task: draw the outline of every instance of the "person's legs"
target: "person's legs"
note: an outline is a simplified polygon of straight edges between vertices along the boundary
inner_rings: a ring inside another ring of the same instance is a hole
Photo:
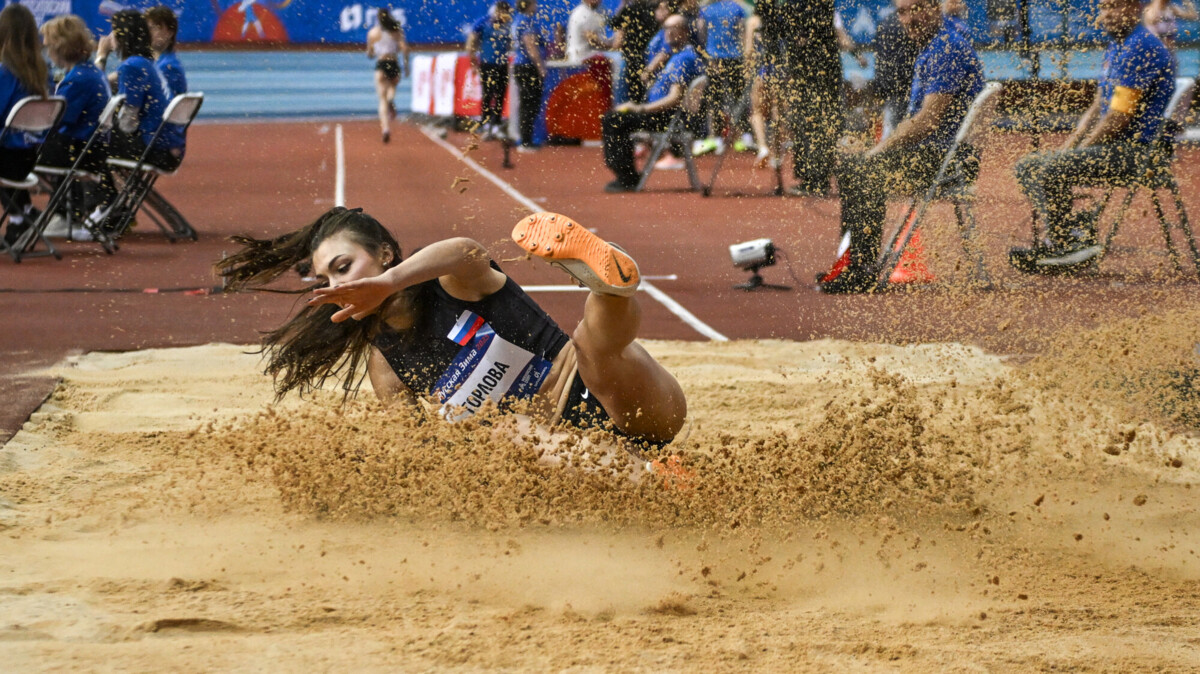
[[[380,124],[383,140],[386,144],[390,139],[390,111],[389,102],[387,94],[388,82],[386,75],[381,69],[374,70],[374,83],[377,96],[377,114]]]
[[[648,114],[636,112],[625,112],[609,111],[602,120],[602,139],[605,162],[622,186],[629,188],[636,186],[640,176],[634,161],[634,150],[631,136],[636,131],[645,129],[652,130],[659,130],[665,127],[670,118],[670,112],[665,112]]]
[[[821,279],[822,289],[831,292],[860,292],[871,288],[880,251],[888,192],[915,193],[929,187],[945,151],[935,147],[901,149],[871,158],[860,155],[849,155],[842,157],[837,176],[841,201],[842,236],[849,234],[849,246],[845,259],[835,266],[835,270]]]
[[[793,171],[798,190],[815,194],[825,194],[828,190],[834,163],[834,149],[842,125],[841,86],[840,78],[832,78],[825,72],[808,73],[802,70],[803,77],[790,76],[784,104],[793,140]],[[840,76],[840,66],[835,73]]]
[[[519,129],[521,144],[532,147],[535,123],[540,113],[542,93],[542,78],[536,67],[532,65],[522,65],[514,67],[514,75],[516,80],[520,102],[519,111]]]
[[[1114,144],[1029,155],[1019,161],[1015,169],[1017,179],[1027,196],[1043,218],[1047,233],[1053,237],[1061,233],[1071,211],[1072,190],[1078,186],[1105,184],[1125,180],[1133,176],[1145,160],[1146,147],[1133,144]]]
[[[617,428],[628,435],[663,442],[671,440],[681,429],[687,413],[686,398],[677,380],[639,344],[635,342],[640,325],[640,308],[635,297],[621,297],[590,293],[585,304],[584,316],[573,333],[579,375],[588,389],[606,410]]]
[[[482,91],[482,122],[485,127],[498,127],[501,122],[505,90],[507,86],[507,65],[501,64],[480,63]]]

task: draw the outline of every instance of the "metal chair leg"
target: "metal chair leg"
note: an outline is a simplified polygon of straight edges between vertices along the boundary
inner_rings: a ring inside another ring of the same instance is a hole
[[[1168,186],[1174,200],[1175,206],[1179,221],[1179,225],[1184,234],[1192,256],[1192,260],[1198,276],[1200,276],[1200,248],[1198,248],[1190,223],[1177,183],[1172,179]]]
[[[953,203],[956,219],[958,223],[964,252],[968,259],[972,259],[976,265],[975,275],[976,281],[985,288],[991,286],[990,276],[987,271],[982,246],[977,237],[976,221],[974,215],[974,204],[972,200],[955,199]]]
[[[1112,226],[1104,241],[1100,254],[1096,258],[1097,263],[1105,258],[1111,248],[1111,244],[1115,237],[1128,209],[1131,204],[1136,193],[1136,187],[1130,187],[1127,190]],[[1110,188],[1101,204],[1101,209],[1098,213],[1102,214],[1104,208],[1106,208],[1115,188]]]
[[[1181,274],[1183,273],[1178,254],[1171,235],[1171,226],[1166,217],[1156,190],[1152,189],[1150,191],[1151,200],[1162,232],[1164,236],[1165,243],[1174,268],[1177,273]]]

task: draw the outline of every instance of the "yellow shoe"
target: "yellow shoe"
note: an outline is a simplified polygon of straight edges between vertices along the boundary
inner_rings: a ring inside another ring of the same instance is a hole
[[[526,251],[544,259],[552,265],[561,269],[595,293],[630,297],[635,293],[640,282],[640,275],[636,262],[620,248],[603,240],[566,216],[547,212],[542,212],[527,217],[518,222],[512,233],[513,240]]]

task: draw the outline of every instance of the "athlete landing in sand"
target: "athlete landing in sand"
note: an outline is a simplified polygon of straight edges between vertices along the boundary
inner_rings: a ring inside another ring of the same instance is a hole
[[[542,212],[520,220],[512,237],[525,251],[559,267],[590,289],[581,321],[570,337],[513,281],[505,275],[480,243],[463,237],[429,244],[405,260],[396,241],[380,223],[360,210],[337,207],[296,232],[268,240],[234,237],[245,248],[215,265],[231,291],[260,288],[299,265],[321,282],[308,306],[263,339],[277,393],[317,388],[328,378],[342,376],[347,393],[358,388],[353,374],[364,361],[372,385],[379,398],[415,401],[417,396],[430,396],[441,404],[441,414],[451,420],[465,419],[490,399],[502,407],[514,400],[528,399],[533,410],[553,423],[563,422],[584,428],[611,425],[618,434],[654,448],[672,440],[685,422],[686,402],[680,385],[636,340],[641,314],[635,293],[641,279],[634,259],[565,216]]]

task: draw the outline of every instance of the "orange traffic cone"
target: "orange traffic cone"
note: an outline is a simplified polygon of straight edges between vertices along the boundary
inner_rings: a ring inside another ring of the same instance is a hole
[[[901,254],[899,261],[888,280],[889,284],[906,284],[931,283],[937,280],[924,261],[924,252],[920,237],[920,229],[914,231],[908,245]],[[914,210],[906,223],[905,229],[912,227],[916,214]]]

